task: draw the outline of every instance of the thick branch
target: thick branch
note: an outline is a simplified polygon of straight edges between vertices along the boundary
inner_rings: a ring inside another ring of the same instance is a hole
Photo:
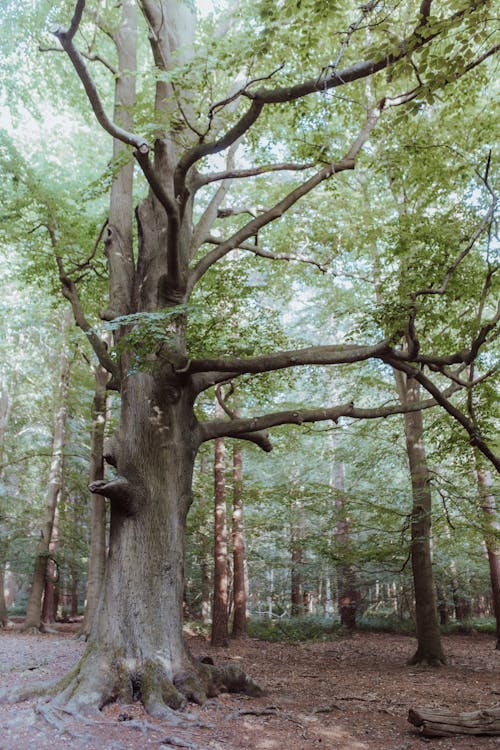
[[[352,402],[328,408],[308,409],[300,409],[271,413],[256,417],[226,421],[214,421],[202,423],[200,427],[201,438],[202,442],[221,437],[239,437],[244,434],[259,430],[266,430],[279,425],[288,424],[300,425],[304,423],[313,423],[323,421],[332,421],[336,423],[340,417],[346,417],[356,419],[372,419],[383,418],[397,414],[406,413],[434,407],[437,403],[435,399],[429,399],[416,403],[400,403],[388,406],[369,408],[355,407]]]
[[[118,506],[122,513],[128,515],[133,514],[135,507],[134,496],[130,484],[126,478],[118,475],[111,480],[98,480],[89,484],[89,489],[92,494],[99,495],[108,498]]]
[[[268,354],[246,358],[221,358],[192,360],[189,365],[189,373],[205,373],[212,378],[215,372],[233,374],[260,373],[304,365],[328,365],[349,364],[364,361],[371,358],[379,358],[390,351],[388,341],[383,341],[377,344],[364,346],[346,344],[326,346],[317,346]]]

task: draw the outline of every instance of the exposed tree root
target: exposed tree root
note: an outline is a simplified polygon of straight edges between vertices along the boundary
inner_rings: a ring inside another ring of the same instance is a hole
[[[90,646],[80,661],[70,673],[56,683],[33,686],[15,691],[5,691],[0,697],[0,701],[12,703],[26,700],[35,697],[45,697],[45,702],[39,705],[37,712],[58,729],[61,722],[60,713],[84,722],[87,717],[96,718],[103,707],[112,702],[127,704],[140,700],[148,714],[154,717],[167,719],[173,725],[186,724],[185,715],[181,716],[176,712],[185,707],[188,701],[200,704],[222,692],[239,692],[254,696],[262,696],[264,692],[257,683],[238,667],[232,664],[222,665],[203,664],[186,655],[186,670],[171,676],[160,658],[144,660],[127,659],[116,653],[112,655]]]
[[[410,659],[407,660],[407,666],[422,666],[439,667],[447,664],[446,658],[443,654],[437,655],[425,653],[418,648],[416,652]]]

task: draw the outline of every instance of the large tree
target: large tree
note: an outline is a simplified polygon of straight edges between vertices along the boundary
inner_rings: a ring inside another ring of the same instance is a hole
[[[196,38],[196,19],[190,1],[142,0],[139,4],[150,47],[151,121],[145,124],[147,88],[141,92],[143,130],[128,117],[133,103],[115,101],[113,118],[88,60],[103,61],[86,26],[96,22],[119,50],[115,66],[104,60],[117,82],[134,77],[134,0],[123,0],[121,18],[102,14],[78,0],[70,23],[54,32],[79,78],[99,125],[116,141],[131,149],[150,191],[136,208],[137,248],[131,230],[131,186],[116,185],[123,152],[117,154],[112,207],[105,237],[109,271],[109,303],[102,317],[112,320],[117,347],[112,354],[86,317],[76,282],[82,268],[58,263],[62,289],[101,364],[111,375],[107,386],[121,393],[121,420],[108,461],[116,468],[115,478],[92,483],[91,491],[111,501],[110,547],[103,589],[83,659],[59,689],[55,701],[70,710],[89,710],[115,698],[128,700],[139,694],[148,712],[159,716],[191,699],[199,701],[221,689],[257,689],[242,672],[195,663],[181,638],[185,523],[192,499],[191,484],[195,455],[203,442],[227,436],[250,440],[269,451],[267,429],[280,424],[385,416],[438,403],[462,423],[479,450],[499,468],[500,462],[476,424],[451,401],[450,393],[463,385],[461,373],[486,343],[499,317],[484,304],[484,314],[459,351],[421,351],[418,339],[417,304],[408,309],[405,343],[401,348],[402,330],[380,340],[373,334],[363,344],[333,343],[243,357],[233,336],[234,350],[223,356],[201,356],[189,350],[189,327],[211,296],[193,305],[198,289],[216,275],[223,290],[229,253],[240,250],[266,260],[306,260],[299,252],[279,252],[269,244],[269,228],[321,185],[355,169],[363,149],[381,121],[409,103],[423,107],[442,86],[455,86],[493,54],[487,30],[490,2],[452,2],[435,7],[431,1],[395,3],[392,10],[376,0],[346,12],[313,1],[234,5],[232,17],[218,17],[210,34]],[[231,379],[303,366],[348,365],[378,359],[414,377],[432,396],[423,403],[365,407],[350,403],[201,422],[195,416],[195,402],[202,392]],[[229,198],[244,179],[267,175],[270,187],[255,210]],[[489,207],[466,248],[457,252],[450,276],[486,231],[493,211]],[[296,45],[295,63],[277,64],[289,56],[290,44]],[[305,133],[303,149],[290,137],[285,133]],[[306,143],[316,130],[327,143]],[[454,384],[447,389],[441,384],[451,372]],[[427,282],[446,286],[446,278]],[[281,182],[270,179],[281,172]]]

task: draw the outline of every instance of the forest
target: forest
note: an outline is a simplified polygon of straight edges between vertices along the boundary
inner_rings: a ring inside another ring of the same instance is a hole
[[[13,750],[53,747],[53,732],[65,734],[76,750],[104,747],[116,747],[137,750],[147,741],[199,750],[249,748],[414,748],[425,737],[452,737],[442,748],[492,748],[500,731],[500,665],[499,376],[498,95],[499,18],[491,0],[372,0],[363,5],[315,0],[34,0],[25,7],[6,0],[2,4],[0,83],[0,611],[0,726]]]

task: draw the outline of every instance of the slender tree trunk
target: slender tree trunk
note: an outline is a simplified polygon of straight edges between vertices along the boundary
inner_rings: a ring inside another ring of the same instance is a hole
[[[59,514],[61,492],[59,492],[56,502],[54,514],[54,519],[49,547],[49,556],[47,560],[43,601],[42,610],[42,622],[46,625],[55,623],[57,618],[59,579],[59,569],[55,558],[57,553],[59,532]]]
[[[91,520],[89,562],[86,598],[86,609],[81,631],[81,635],[88,636],[97,605],[104,578],[106,559],[106,504],[103,497],[96,494],[91,494]],[[90,483],[104,479],[104,444],[107,408],[106,385],[108,374],[102,367],[96,367],[95,372],[95,391],[93,400],[92,411],[91,451],[90,472]]]
[[[240,445],[235,445],[233,449],[233,503],[232,526],[233,560],[233,587],[234,609],[232,632],[232,637],[242,637],[246,635],[247,615],[247,590],[245,570],[245,552],[243,510],[243,464],[242,451]]]
[[[292,514],[290,531],[291,535],[290,541],[291,549],[291,593],[290,597],[291,609],[291,617],[297,617],[303,615],[303,595],[302,572],[303,555],[301,533],[302,529],[301,516],[302,511],[300,501],[294,500],[292,503],[291,514]]]
[[[492,483],[491,474],[487,469],[478,465],[479,455],[476,459],[478,468],[476,469],[480,504],[485,517],[485,541],[487,552],[491,585],[493,610],[496,621],[496,649],[500,649],[500,546],[497,539],[499,527],[494,497],[491,490]]]
[[[431,524],[432,498],[424,444],[422,411],[406,412],[404,419],[407,452],[411,479],[413,503],[411,518],[411,554],[415,601],[415,615],[418,646],[417,650],[408,663],[412,664],[426,663],[430,665],[444,664],[446,661],[442,647],[438,620],[435,587],[433,577],[431,547]],[[400,399],[409,403],[419,402],[419,385],[415,380],[397,373],[396,378]]]
[[[349,559],[352,553],[351,548],[350,530],[345,501],[345,470],[344,463],[335,456],[335,444],[333,444],[333,456],[331,485],[335,495],[335,506],[337,519],[335,532],[337,552],[340,559],[337,570],[338,608],[342,627],[351,632],[356,629],[356,617],[360,599],[355,568]]]
[[[228,646],[228,582],[227,546],[226,498],[225,479],[225,444],[224,439],[217,439],[215,443],[214,460],[214,578],[211,646]],[[216,417],[224,414],[216,401]]]
[[[69,323],[69,310],[64,316],[63,320],[62,337],[63,341],[60,362],[59,389],[58,396],[59,407],[55,417],[51,464],[48,484],[44,519],[40,534],[31,588],[27,606],[27,612],[24,630],[40,630],[42,626],[41,615],[42,597],[44,592],[48,558],[55,514],[59,495],[62,487],[63,465],[63,455],[66,425],[68,411],[67,398],[70,374],[70,361],[66,338],[66,333]]]
[[[7,547],[0,543],[0,628],[5,628],[8,624],[8,615],[5,597],[5,575],[7,555]]]
[[[6,627],[8,623],[8,616],[5,598],[5,573],[9,543],[9,539],[7,531],[2,528],[2,524],[0,522],[0,628]],[[0,466],[3,466],[4,460],[4,446],[5,436],[12,406],[12,401],[6,388],[2,386],[0,390]],[[3,479],[3,469],[0,467],[0,479]]]

